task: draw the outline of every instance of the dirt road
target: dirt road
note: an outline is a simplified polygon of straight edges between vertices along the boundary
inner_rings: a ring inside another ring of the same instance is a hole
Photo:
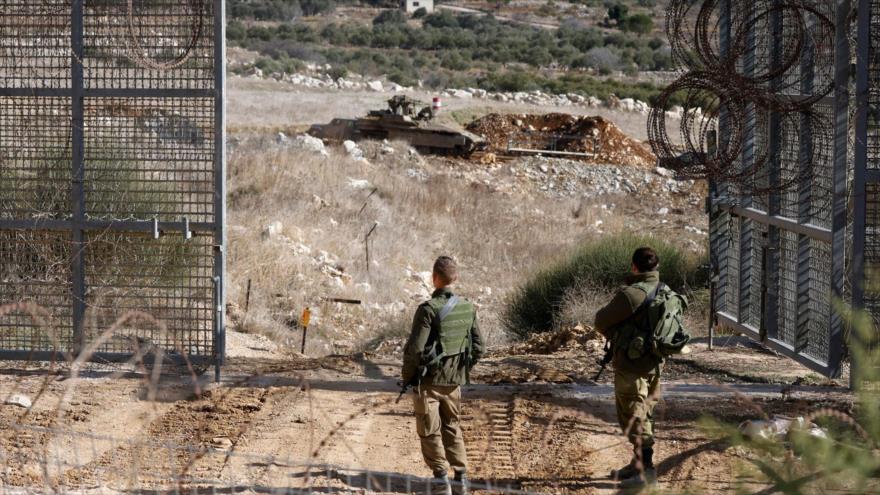
[[[47,485],[115,491],[130,488],[167,488],[170,480],[180,480],[188,486],[219,486],[260,491],[312,486],[328,492],[344,491],[405,493],[419,490],[417,477],[430,474],[421,462],[408,400],[395,403],[399,356],[354,355],[311,359],[300,357],[237,357],[234,348],[220,384],[166,376],[154,390],[141,374],[95,368],[73,381],[62,371],[48,373],[46,369],[9,370],[0,376],[0,395],[23,394],[35,400],[30,412],[7,404],[0,409],[0,421],[5,426],[0,446],[4,455],[0,479],[7,486]],[[475,384],[464,389],[465,430],[473,479],[525,490],[598,494],[617,492],[607,473],[627,458],[628,447],[617,431],[607,375],[598,385],[588,378],[596,369],[591,356],[559,352],[552,355],[518,355],[502,350],[496,352],[475,370]],[[707,377],[746,371],[709,369],[712,362],[730,363],[735,354],[748,358],[750,369],[798,371],[786,359],[738,347],[721,351],[721,360],[700,353],[670,367],[672,382],[658,408],[658,462],[662,486],[724,492],[754,481],[741,477],[740,468],[747,464],[748,453],[696,426],[696,421],[706,413],[730,423],[778,412],[798,414],[827,403],[846,408],[851,397],[839,387],[787,386],[785,373],[777,384],[766,378],[730,387]],[[357,470],[393,473],[384,483]],[[322,468],[321,463],[349,468]]]

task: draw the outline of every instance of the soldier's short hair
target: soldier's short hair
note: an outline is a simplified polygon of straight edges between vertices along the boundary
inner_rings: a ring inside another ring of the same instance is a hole
[[[458,268],[454,259],[448,256],[441,256],[435,260],[433,267],[433,273],[440,277],[441,281],[446,285],[454,283],[458,278]]]
[[[633,253],[632,262],[640,273],[649,272],[655,270],[659,264],[660,260],[655,250],[649,247],[640,247]]]

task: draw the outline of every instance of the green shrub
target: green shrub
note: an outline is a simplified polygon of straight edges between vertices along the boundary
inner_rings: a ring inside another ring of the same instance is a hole
[[[427,9],[424,7],[420,7],[414,11],[412,15],[413,19],[420,19],[426,17],[428,14]]]
[[[406,17],[404,13],[396,8],[391,10],[384,10],[377,15],[372,21],[373,25],[390,24],[402,24],[406,22]]]
[[[851,411],[823,408],[824,403],[808,403],[809,413],[805,418],[823,429],[824,436],[811,434],[808,428],[792,428],[784,439],[747,438],[732,424],[727,424],[711,417],[703,418],[703,427],[709,435],[730,443],[743,453],[744,473],[748,475],[737,489],[739,493],[752,493],[756,482],[770,485],[760,492],[798,495],[829,493],[880,493],[880,386],[880,347],[877,340],[880,333],[870,314],[862,311],[855,312],[839,301],[836,310],[848,320],[848,325],[861,339],[849,341],[850,356],[862,365],[855,381],[855,395]]]
[[[645,14],[636,14],[626,18],[622,24],[622,28],[626,31],[634,32],[640,34],[646,34],[651,32],[655,28],[651,17]]]
[[[705,277],[699,257],[686,254],[678,247],[658,238],[624,233],[590,241],[576,248],[568,257],[537,272],[513,292],[504,310],[503,318],[506,328],[515,335],[522,337],[535,333],[551,330],[558,321],[563,302],[568,292],[589,287],[598,289],[611,290],[621,285],[630,271],[632,254],[637,248],[648,245],[656,249],[661,261],[660,272],[662,281],[678,291],[705,283]]]

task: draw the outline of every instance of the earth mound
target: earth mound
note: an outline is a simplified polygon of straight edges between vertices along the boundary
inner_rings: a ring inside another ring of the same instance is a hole
[[[656,162],[656,157],[647,145],[627,135],[614,124],[601,116],[578,116],[560,113],[538,114],[501,114],[493,113],[477,119],[466,126],[467,130],[486,139],[489,152],[505,152],[510,144],[520,148],[586,153],[593,153],[593,156],[578,158],[589,163],[608,164],[643,167],[653,167]]]
[[[586,351],[591,354],[602,349],[604,345],[605,339],[597,330],[581,325],[556,330],[533,335],[527,340],[512,346],[506,353],[511,354],[540,354],[545,355],[565,351]]]

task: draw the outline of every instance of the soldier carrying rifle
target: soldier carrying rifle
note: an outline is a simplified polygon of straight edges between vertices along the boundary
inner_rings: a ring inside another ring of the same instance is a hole
[[[454,479],[461,494],[467,491],[467,458],[459,420],[461,397],[460,385],[468,383],[470,370],[484,352],[483,340],[478,327],[475,309],[472,303],[454,294],[451,288],[458,278],[457,264],[449,256],[442,256],[435,261],[433,268],[433,284],[436,289],[429,300],[421,304],[416,311],[410,336],[404,350],[402,373],[404,389],[412,385],[417,430],[424,459],[442,490],[447,493],[452,492],[448,474],[450,467],[454,470]]]

